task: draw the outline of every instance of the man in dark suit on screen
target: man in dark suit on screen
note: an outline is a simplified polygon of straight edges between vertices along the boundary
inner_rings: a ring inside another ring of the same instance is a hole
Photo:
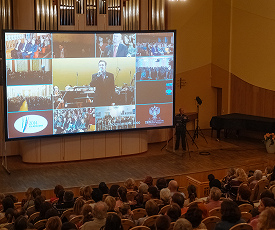
[[[95,94],[93,100],[93,105],[96,106],[110,106],[114,103],[115,87],[114,80],[114,76],[112,73],[106,72],[106,65],[107,65],[106,61],[102,60],[100,60],[98,64],[98,72],[92,75],[92,79],[90,83],[90,87],[95,87]]]
[[[120,33],[116,33],[114,34],[113,35],[113,44],[111,45],[106,46],[103,56],[106,57],[127,57],[128,53],[128,48],[124,43],[123,45],[122,36]]]
[[[176,127],[176,139],[175,150],[178,150],[179,148],[180,140],[181,138],[182,145],[182,149],[185,150],[186,150],[186,123],[189,121],[187,116],[184,113],[184,111],[181,107],[179,110],[180,113],[175,116]]]

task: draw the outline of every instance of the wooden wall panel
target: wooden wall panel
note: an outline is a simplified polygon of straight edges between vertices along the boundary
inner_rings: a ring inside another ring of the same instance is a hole
[[[72,137],[68,137],[64,138],[64,160],[66,161],[70,161],[79,160],[80,158],[80,136],[70,136]]]
[[[62,161],[61,146],[61,141],[60,143],[61,138],[56,138],[56,137],[54,138],[47,138],[41,139],[41,162],[57,162]]]
[[[107,135],[106,136],[106,157],[112,157],[121,155],[121,141],[120,134],[116,133],[111,133]]]
[[[94,158],[104,158],[106,155],[106,134],[104,133],[100,133],[102,134],[95,135],[94,138]]]
[[[92,135],[83,135],[85,136],[81,136],[81,160],[87,159],[91,159],[94,158],[94,139]]]
[[[236,76],[232,74],[231,77],[231,113],[240,113],[259,116],[270,117],[275,117],[275,91],[269,90],[255,86],[244,81]]]
[[[131,154],[138,153],[140,148],[139,137],[139,132],[133,132],[129,131],[129,132],[126,131],[122,133],[122,155],[127,155]]]

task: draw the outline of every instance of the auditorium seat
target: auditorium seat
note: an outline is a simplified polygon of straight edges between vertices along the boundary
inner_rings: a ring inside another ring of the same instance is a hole
[[[230,228],[229,230],[253,230],[252,226],[246,223],[241,223],[239,224],[238,224]]]
[[[158,214],[163,215],[165,215],[167,211],[171,206],[169,205],[165,205],[167,206],[162,207],[159,212]]]
[[[260,194],[268,187],[269,183],[270,182],[266,179],[261,179],[261,181],[260,179],[252,190],[250,200],[252,202],[258,201],[260,198]]]
[[[34,225],[34,228],[38,230],[40,229],[44,229],[47,222],[47,219],[45,219],[37,221]]]
[[[7,222],[7,220],[5,216],[0,219],[0,224],[8,223]]]
[[[241,218],[244,220],[248,223],[252,217],[252,214],[248,212],[241,212]]]
[[[65,210],[62,214],[60,218],[61,218],[62,222],[64,217],[65,218],[69,221],[69,217],[74,214],[73,208],[68,208],[70,209]]]
[[[213,208],[215,209],[211,209],[209,212],[210,217],[211,216],[215,216],[221,218],[221,208]]]
[[[239,205],[239,208],[241,212],[246,212],[250,213],[250,212],[253,208],[254,207],[250,204],[243,204]]]
[[[70,219],[69,223],[70,222],[77,225],[78,223],[82,221],[83,217],[83,215],[79,215],[77,216],[76,216],[71,219]]]
[[[138,220],[138,219],[146,216],[147,214],[146,210],[142,208],[138,208],[136,209],[135,209],[131,212],[133,212],[133,217],[132,215],[133,220]]]
[[[173,230],[175,223],[176,222],[172,222],[171,221],[170,226],[168,230]]]
[[[130,229],[131,230],[151,230],[149,227],[145,226],[136,226]]]
[[[156,222],[156,219],[161,215],[152,215],[154,216],[150,216],[145,219],[142,225],[145,226],[146,226],[150,228],[154,226]]]
[[[38,217],[39,217],[40,213],[41,212],[36,212],[31,215],[30,216],[28,219],[28,222],[31,223]]]
[[[216,223],[220,222],[221,220],[219,217],[215,216],[212,216],[208,217],[203,220],[202,219],[202,223],[204,223],[206,225],[207,229],[208,230],[214,230],[216,225]]]
[[[123,227],[123,230],[130,230],[128,229],[132,228],[136,226],[134,222],[128,219],[121,219],[121,223]]]

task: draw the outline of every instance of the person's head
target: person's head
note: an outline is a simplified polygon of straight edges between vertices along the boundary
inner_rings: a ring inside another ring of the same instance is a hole
[[[93,188],[92,194],[92,198],[95,202],[102,201],[103,195],[100,189],[99,191],[99,188]]]
[[[267,166],[265,169],[265,174],[268,175],[272,173],[272,167],[271,166]]]
[[[136,201],[136,206],[143,206],[144,197],[142,193],[137,193],[135,197],[134,196],[135,203]]]
[[[50,208],[50,209],[46,211],[45,215],[45,219],[49,219],[50,217],[59,216],[59,214],[56,208]]]
[[[90,200],[91,198],[92,190],[91,186],[85,186],[83,190],[83,195],[82,195],[84,200]]]
[[[203,214],[202,210],[197,207],[199,206],[195,206],[195,205],[193,206],[188,208],[187,212],[185,214],[185,218],[191,223],[193,228],[197,228],[200,224],[202,220],[202,214]]]
[[[173,180],[171,180],[168,185],[168,189],[169,188],[171,192],[176,192],[178,188],[178,184],[177,181]]]
[[[160,190],[160,199],[166,204],[168,204],[170,201],[171,197],[171,193],[169,189],[168,188],[164,188]]]
[[[26,217],[22,216],[18,217],[15,221],[14,226],[14,230],[24,230],[28,228],[28,221]]]
[[[173,230],[191,230],[193,229],[192,225],[187,219],[181,218],[177,220],[174,225]]]
[[[171,220],[169,216],[165,215],[161,215],[163,216],[159,216],[156,220],[156,230],[168,230],[170,227]]]
[[[45,201],[44,197],[41,196],[37,196],[34,201],[35,210],[38,212],[40,212],[41,208],[41,206],[44,202]]]
[[[275,207],[275,203],[274,199],[268,198],[269,197],[265,197],[261,199],[260,202],[259,207],[258,205],[258,210],[260,213],[267,207]]]
[[[50,217],[47,222],[46,225],[46,230],[61,230],[62,223],[60,218],[57,216],[53,216],[55,217]]]
[[[56,185],[54,189],[54,193],[56,196],[57,198],[58,196],[59,191],[64,190],[63,186],[61,185]]]
[[[173,194],[172,199],[172,203],[174,203],[178,204],[180,208],[184,208],[183,207],[185,201],[184,197],[181,193],[177,192]]]
[[[103,60],[100,60],[98,63],[99,72],[106,72],[106,70],[107,62]]]
[[[82,211],[83,219],[83,224],[87,221],[89,221],[93,219],[93,210],[91,205],[87,204],[86,203],[83,207]]]
[[[129,178],[125,181],[124,186],[125,186],[127,190],[131,190],[134,189],[135,185],[135,180],[133,178]]]
[[[73,208],[74,214],[76,215],[80,215],[82,211],[83,206],[85,203],[83,199],[82,198],[78,198],[75,202]]]
[[[9,197],[5,197],[2,202],[3,210],[3,212],[6,212],[7,209],[10,208],[14,209],[14,204],[13,200]]]
[[[106,197],[104,202],[106,203],[108,207],[108,211],[113,211],[116,205],[116,201],[114,197],[110,196],[108,196]]]
[[[144,180],[142,181],[149,186],[149,187],[153,185],[153,178],[150,176],[146,176]]]
[[[258,224],[257,226],[258,230],[262,230],[275,229],[275,208],[273,207],[268,207],[270,208],[266,208],[259,216]]]
[[[113,36],[113,44],[115,45],[119,45],[122,41],[122,35],[119,33],[114,33]]]
[[[184,114],[184,109],[183,108],[179,108],[179,112],[181,115]]]
[[[119,208],[119,212],[123,215],[129,214],[130,211],[131,213],[131,207],[129,203],[123,203]]]
[[[117,196],[118,198],[118,189],[120,186],[116,184],[114,186],[113,184],[110,188],[109,195],[116,198]]]
[[[239,181],[244,182],[247,180],[247,176],[245,172],[242,168],[238,168],[236,171],[236,176]]]
[[[52,204],[48,202],[43,202],[45,203],[42,203],[40,211],[40,217],[43,219],[45,219],[45,215],[48,210],[52,208]]]
[[[151,198],[154,199],[159,199],[159,192],[157,188],[153,186],[152,186],[148,188],[148,192]]]
[[[42,192],[41,191],[39,188],[34,188],[32,192],[32,195],[34,199],[38,196],[41,196]]]
[[[255,180],[261,180],[262,178],[262,171],[260,170],[255,170],[254,174]]]
[[[33,188],[31,187],[29,187],[25,193],[25,195],[27,199],[28,200],[34,199],[33,198],[32,194]]]
[[[143,194],[147,194],[148,192],[148,185],[142,182],[142,184],[141,182],[139,188],[138,186],[138,191]]]
[[[213,174],[209,174],[208,176],[208,180],[211,181],[215,179],[215,176]]]
[[[107,204],[101,201],[97,202],[94,206],[94,210],[93,211],[94,217],[98,219],[102,219],[106,218],[107,212],[108,207]]]
[[[236,173],[236,172],[235,168],[229,168],[227,172],[227,176],[229,176],[230,177],[235,175]]]
[[[195,186],[191,184],[192,185],[190,185],[187,187],[188,195],[190,202],[196,201],[195,200],[196,196],[197,198],[196,187]]]
[[[222,193],[220,189],[216,187],[212,187],[210,190],[210,199],[215,200],[213,201],[218,201],[221,197]]]
[[[148,200],[145,205],[145,209],[146,211],[148,216],[150,216],[157,215],[159,211],[159,208],[157,204],[154,200]]]
[[[59,190],[58,195],[57,193],[58,202],[61,203],[62,203],[64,199],[64,195],[65,191],[63,190]]]
[[[121,223],[121,219],[117,214],[113,213],[110,213],[112,214],[108,214],[108,216],[107,216],[104,230],[123,230],[123,228]]]
[[[250,200],[251,192],[250,188],[245,184],[243,184],[239,186],[238,193],[241,199],[244,200]]]
[[[181,209],[179,205],[175,203],[172,203],[168,209],[167,212],[167,214],[170,218],[172,222],[175,222],[181,215]]]
[[[65,191],[64,196],[63,200],[64,198],[64,202],[73,202],[74,200],[74,193],[71,191]]]
[[[127,191],[126,187],[122,186],[120,188],[119,186],[118,193],[119,197],[122,202],[127,202]]]
[[[160,190],[164,189],[162,188],[167,188],[167,184],[165,179],[164,178],[160,178],[158,179],[157,179],[156,183],[156,187]]]
[[[237,204],[234,202],[230,200],[224,200],[221,205],[221,209],[222,221],[227,221],[231,223],[234,223],[240,220],[241,216],[241,212]]]
[[[102,193],[103,194],[109,194],[109,189],[105,182],[101,182],[99,185],[99,189]]]
[[[62,230],[75,230],[73,229],[77,230],[78,229],[75,224],[74,224],[70,222],[66,222],[62,224],[61,229]]]
[[[12,222],[14,215],[14,211],[16,211],[12,208],[8,208],[5,213],[5,217],[6,217],[8,223],[12,223]]]
[[[264,197],[268,197],[272,199],[274,199],[274,194],[272,193],[273,192],[268,189],[264,190],[260,195],[260,199],[263,199]]]

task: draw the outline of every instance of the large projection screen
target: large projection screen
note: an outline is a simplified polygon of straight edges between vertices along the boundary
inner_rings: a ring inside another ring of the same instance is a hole
[[[4,92],[6,136],[6,140],[14,140],[20,138],[51,136],[121,130],[172,127],[174,120],[174,90],[175,68],[175,31],[103,32],[65,32],[5,31],[3,35],[4,59]]]

